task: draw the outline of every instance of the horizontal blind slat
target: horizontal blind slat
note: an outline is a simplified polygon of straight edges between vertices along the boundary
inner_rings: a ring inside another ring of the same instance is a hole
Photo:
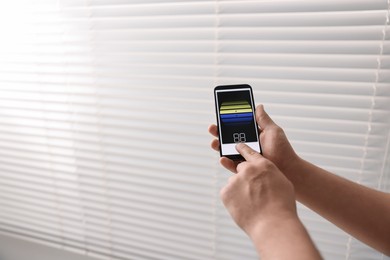
[[[375,187],[381,185],[380,168],[384,164],[389,122],[389,59],[388,28],[389,3],[383,0],[309,1],[223,1],[101,0],[87,1],[65,0],[57,2],[47,0],[29,1],[20,0],[4,4],[0,10],[0,30],[3,35],[0,47],[0,183],[3,191],[0,202],[0,231],[27,237],[47,244],[61,245],[62,249],[86,252],[90,255],[115,259],[256,259],[257,255],[249,239],[236,226],[218,199],[218,192],[231,175],[217,163],[218,154],[208,149],[212,138],[206,133],[207,125],[215,122],[211,88],[217,84],[249,83],[253,86],[256,102],[264,104],[273,119],[284,129],[296,151],[303,157],[341,176]],[[351,252],[347,247],[348,236],[305,208],[298,206],[300,215],[318,247],[331,259],[341,259]],[[374,253],[353,242],[349,248],[373,260]]]

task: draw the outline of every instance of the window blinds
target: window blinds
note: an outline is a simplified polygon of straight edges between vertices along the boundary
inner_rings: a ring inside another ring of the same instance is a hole
[[[101,259],[257,259],[256,252],[245,234],[235,226],[219,200],[219,191],[230,175],[217,164],[218,155],[209,149],[208,125],[215,122],[212,92],[213,86],[221,84],[249,83],[254,88],[255,100],[263,104],[277,123],[283,127],[297,152],[304,158],[344,177],[371,187],[389,191],[390,87],[389,0],[301,1],[229,1],[89,0],[27,1],[19,0],[0,4],[0,140],[0,229],[3,234],[11,235]],[[388,259],[379,253],[358,242],[300,204],[299,214],[325,259]]]

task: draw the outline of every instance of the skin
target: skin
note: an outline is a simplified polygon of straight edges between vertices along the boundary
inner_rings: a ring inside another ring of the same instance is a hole
[[[304,160],[297,155],[290,144],[282,128],[275,124],[260,104],[256,110],[256,119],[261,128],[260,141],[263,151],[263,156],[274,164],[293,185],[296,199],[304,204],[353,236],[370,246],[385,254],[390,256],[390,194],[371,189],[335,175]],[[236,163],[222,156],[220,162],[222,166],[234,173],[240,173],[240,168]],[[211,125],[208,131],[216,138],[218,129],[215,125]],[[211,147],[215,150],[219,151],[219,141],[215,138],[211,143]],[[265,232],[260,229],[253,228],[246,233],[251,234],[255,232]],[[246,210],[237,215],[249,214]],[[245,218],[242,216],[232,216],[237,219]],[[278,248],[281,252],[283,247],[279,244]],[[257,171],[261,171],[262,167],[258,166]],[[259,204],[253,204],[254,208]],[[247,226],[243,224],[241,228]],[[252,227],[257,225],[248,225]]]
[[[236,174],[231,176],[228,183],[221,191],[221,197],[223,202],[231,215],[238,225],[246,232],[253,242],[258,252],[262,259],[322,259],[311,240],[307,232],[299,220],[296,212],[296,208],[293,185],[271,161],[265,158],[245,144],[238,144],[237,149],[246,161],[238,164],[235,170]]]

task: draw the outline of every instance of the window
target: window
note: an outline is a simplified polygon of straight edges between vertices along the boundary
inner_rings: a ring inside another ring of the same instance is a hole
[[[296,151],[304,158],[344,177],[389,192],[390,86],[389,2],[385,0],[301,1],[243,1],[77,0],[39,1],[16,0],[1,3],[0,14],[0,154],[0,231],[5,234],[104,259],[258,259],[247,236],[235,226],[220,202],[219,191],[230,175],[218,165],[218,155],[209,149],[210,137],[207,133],[207,126],[215,121],[212,92],[214,85],[248,83],[253,87],[256,102],[263,104],[278,124],[284,128]],[[382,255],[358,242],[303,206],[299,206],[299,213],[325,259],[386,259]]]

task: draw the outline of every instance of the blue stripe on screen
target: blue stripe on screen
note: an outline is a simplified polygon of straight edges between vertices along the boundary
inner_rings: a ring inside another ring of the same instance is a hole
[[[246,113],[236,113],[226,114],[222,114],[220,115],[221,119],[230,118],[245,117],[252,117],[252,113],[248,113],[250,112]]]
[[[252,121],[252,117],[242,117],[238,118],[234,118],[222,119],[221,118],[222,122],[227,123],[236,123],[241,122],[245,123],[250,122]]]

